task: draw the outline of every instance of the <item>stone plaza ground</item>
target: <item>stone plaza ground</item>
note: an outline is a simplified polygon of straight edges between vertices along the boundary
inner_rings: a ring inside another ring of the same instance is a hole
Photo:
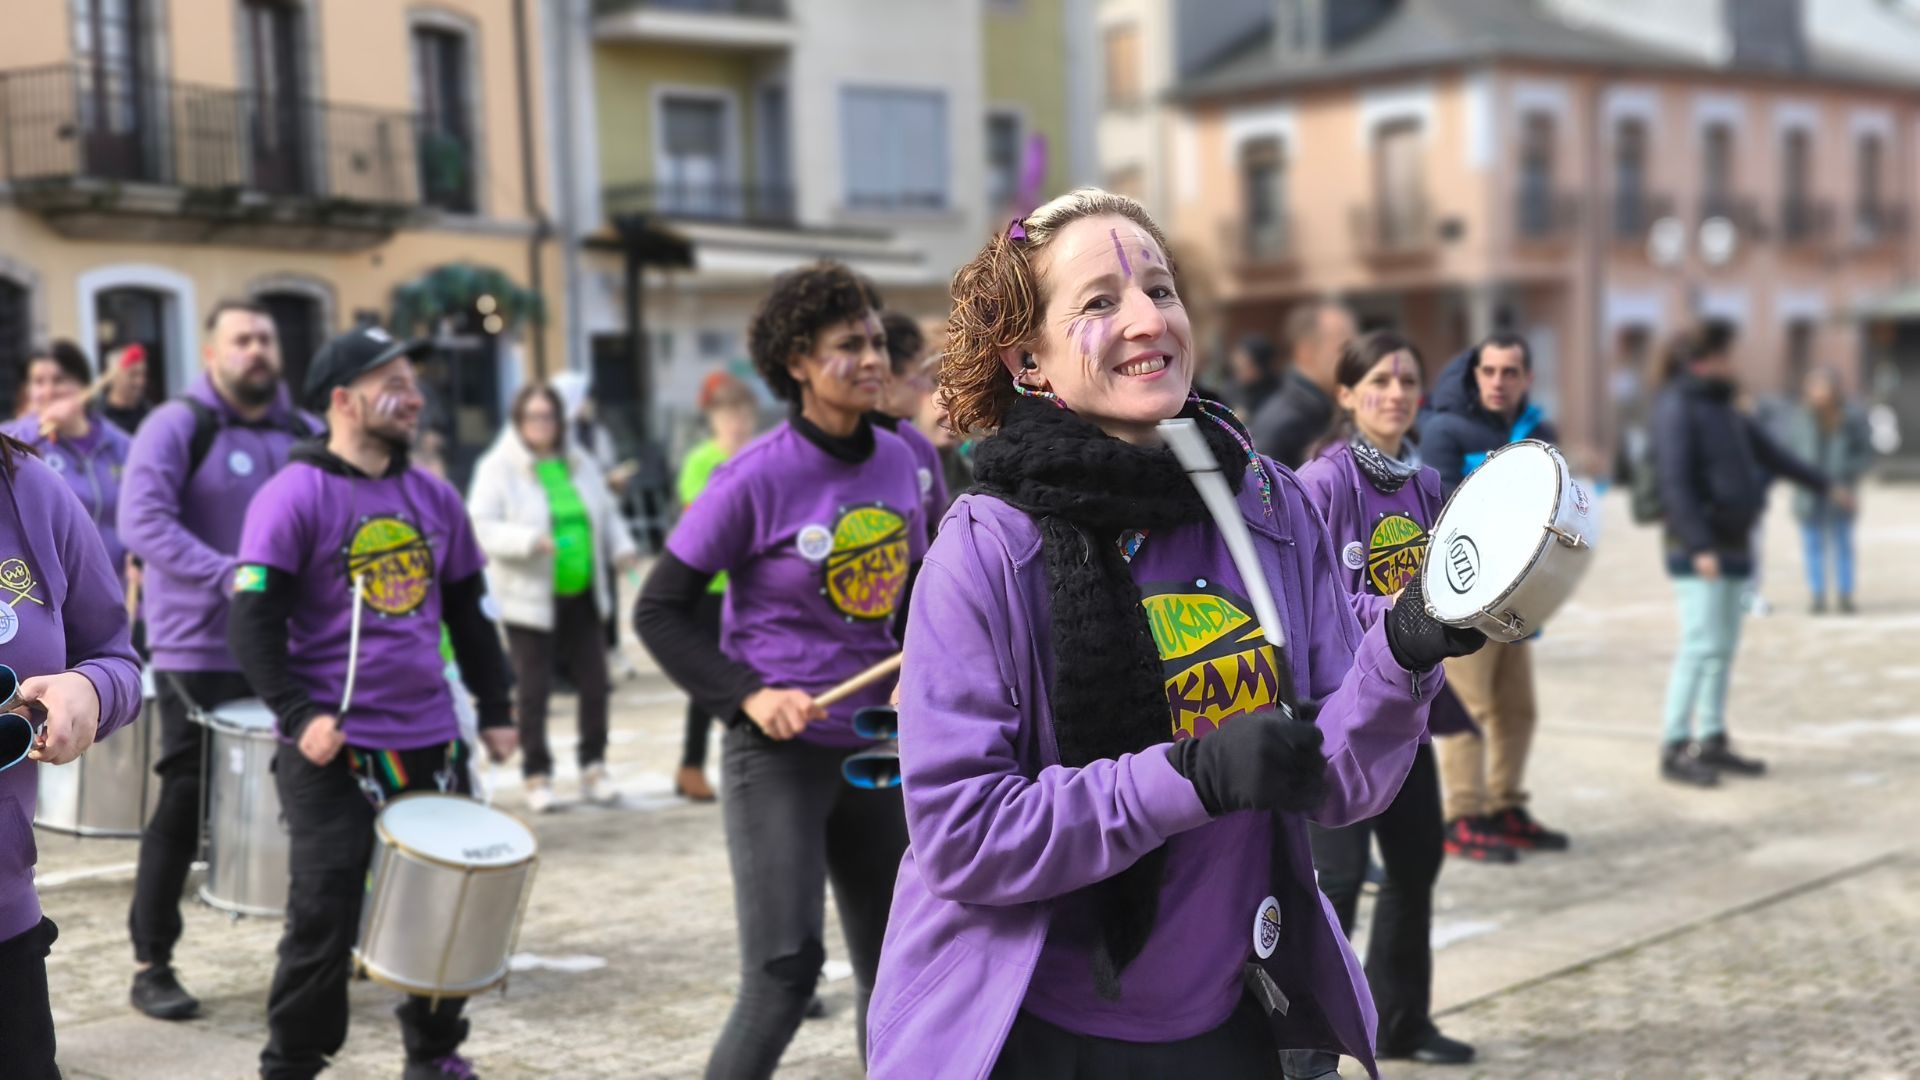
[[[1542,717],[1530,778],[1537,817],[1574,835],[1573,851],[1501,867],[1449,862],[1438,895],[1436,1008],[1442,1029],[1479,1046],[1480,1062],[1457,1070],[1385,1065],[1389,1079],[1562,1078],[1920,1077],[1920,653],[1919,488],[1869,488],[1860,527],[1860,615],[1809,616],[1794,522],[1783,500],[1769,519],[1765,590],[1778,612],[1747,621],[1729,717],[1738,745],[1770,760],[1771,775],[1705,792],[1665,785],[1655,776],[1660,704],[1676,630],[1654,531],[1633,526],[1618,493],[1603,500],[1607,523],[1596,567],[1573,602],[1534,649]],[[509,989],[474,1000],[468,1051],[485,1077],[696,1077],[737,984],[730,882],[717,808],[675,800],[668,780],[680,743],[682,698],[659,676],[646,673],[619,686],[611,764],[628,798],[619,810],[572,808],[536,820],[543,856]],[[206,1007],[197,1021],[167,1025],[135,1015],[125,1001],[131,964],[125,929],[135,845],[39,834],[44,907],[61,928],[49,970],[64,1069],[70,1077],[154,1080],[253,1076],[279,926],[190,904],[176,967]],[[822,1079],[860,1076],[851,1028],[852,984],[831,927],[824,1018],[804,1024],[780,1075]],[[402,1061],[390,990],[355,983],[352,1034],[333,1076],[395,1077]],[[506,779],[499,804],[522,808],[517,781]],[[558,728],[568,730],[571,704],[559,703]]]

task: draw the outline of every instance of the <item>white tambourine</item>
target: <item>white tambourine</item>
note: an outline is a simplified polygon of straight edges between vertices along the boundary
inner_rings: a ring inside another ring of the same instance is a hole
[[[1595,510],[1588,492],[1575,482],[1564,458],[1544,441],[1524,440],[1497,450],[1454,491],[1433,527],[1423,578],[1426,609],[1435,619],[1452,626],[1479,628],[1495,641],[1515,642],[1537,631],[1570,596],[1592,562],[1596,533]]]

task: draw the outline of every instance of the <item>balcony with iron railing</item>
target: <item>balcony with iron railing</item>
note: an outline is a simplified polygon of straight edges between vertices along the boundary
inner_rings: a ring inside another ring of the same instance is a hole
[[[792,47],[798,34],[789,14],[788,0],[593,0],[595,39],[606,42],[650,42],[722,49],[766,50]]]
[[[0,176],[11,186],[17,204],[44,217],[54,229],[70,236],[355,250],[380,242],[429,206],[469,212],[473,205],[471,141],[433,127],[411,114],[162,80],[96,77],[91,67],[60,65],[0,71]]]
[[[1573,240],[1581,220],[1582,201],[1578,194],[1545,188],[1525,188],[1515,198],[1512,236],[1516,245],[1534,247],[1563,245]]]
[[[1855,204],[1848,215],[1850,225],[1849,240],[1855,250],[1873,250],[1891,247],[1906,237],[1909,227],[1908,207],[1903,204],[1881,202]]]
[[[1290,271],[1298,266],[1298,256],[1292,218],[1286,214],[1254,221],[1237,220],[1226,223],[1222,232],[1222,247],[1232,265],[1244,271],[1273,273]]]
[[[1352,207],[1350,220],[1355,244],[1363,258],[1378,261],[1416,260],[1430,256],[1438,250],[1437,234],[1428,206],[1423,198],[1403,198]]]
[[[784,185],[748,185],[688,182],[641,182],[610,185],[603,192],[603,202],[609,218],[644,215],[670,220],[790,229],[798,224],[794,188]]]
[[[1696,224],[1719,218],[1732,222],[1745,242],[1757,242],[1767,239],[1768,231],[1755,199],[1728,193],[1710,193],[1701,197],[1697,205]]]
[[[1630,188],[1615,191],[1611,198],[1611,231],[1615,242],[1630,245],[1644,245],[1654,222],[1673,215],[1675,203],[1672,197],[1665,194],[1649,192],[1644,189]]]
[[[1784,248],[1799,250],[1819,250],[1827,246],[1832,235],[1835,220],[1834,207],[1831,202],[1815,199],[1802,195],[1790,195],[1782,199],[1779,209],[1778,224],[1779,241]]]

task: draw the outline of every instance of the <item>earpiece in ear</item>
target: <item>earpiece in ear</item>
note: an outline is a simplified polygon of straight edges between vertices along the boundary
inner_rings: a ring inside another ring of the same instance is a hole
[[[1036,370],[1037,364],[1030,353],[1023,354],[1021,367],[1025,370]]]

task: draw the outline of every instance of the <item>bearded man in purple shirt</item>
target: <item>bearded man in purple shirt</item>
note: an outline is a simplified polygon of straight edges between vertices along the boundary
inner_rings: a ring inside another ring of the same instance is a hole
[[[957,431],[994,431],[976,451],[979,486],[951,508],[923,565],[909,609],[899,719],[909,851],[901,865],[869,1019],[869,1075],[883,1078],[1183,1076],[1275,1078],[1283,1051],[1333,1050],[1371,1064],[1375,1016],[1363,976],[1314,880],[1306,823],[1345,824],[1383,810],[1410,769],[1445,657],[1475,650],[1485,636],[1439,626],[1416,604],[1398,604],[1363,633],[1337,573],[1337,553],[1297,478],[1256,453],[1227,408],[1192,396],[1194,343],[1164,235],[1135,200],[1084,188],[1049,202],[996,237],[956,276],[941,381]],[[1194,417],[1234,489],[1258,561],[1248,565],[1272,589],[1283,623],[1262,635],[1241,566],[1155,425],[1174,416]]]
[[[260,490],[248,511],[232,585],[231,645],[252,688],[275,713],[281,742],[273,770],[288,833],[290,884],[286,929],[268,1002],[269,1041],[260,1058],[263,1080],[307,1080],[324,1069],[347,1037],[350,955],[358,930],[377,812],[389,797],[413,790],[468,793],[470,748],[462,739],[439,647],[443,622],[479,718],[480,737],[494,761],[504,760],[516,747],[506,663],[486,596],[483,557],[458,491],[407,459],[424,403],[411,362],[428,348],[367,326],[338,336],[321,348],[309,369],[304,399],[327,415],[327,438],[299,444],[288,467]],[[462,999],[409,996],[397,1009],[407,1051],[406,1080],[471,1079],[471,1066],[457,1051],[467,1032]]]

